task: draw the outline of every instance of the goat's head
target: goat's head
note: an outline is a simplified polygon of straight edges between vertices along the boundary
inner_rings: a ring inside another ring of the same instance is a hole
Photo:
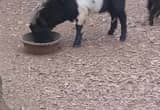
[[[50,38],[51,33],[51,29],[57,25],[65,21],[66,20],[65,15],[65,11],[63,5],[62,0],[47,0],[42,6],[42,7],[36,14],[30,24],[30,28],[35,38],[34,40],[37,42],[48,42],[48,41],[51,37]]]

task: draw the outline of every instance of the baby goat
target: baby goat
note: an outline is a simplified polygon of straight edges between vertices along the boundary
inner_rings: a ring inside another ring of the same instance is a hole
[[[46,42],[50,39],[51,31],[55,26],[68,20],[71,21],[76,21],[76,35],[75,40],[73,46],[76,47],[80,47],[81,45],[82,36],[82,32],[81,32],[87,16],[91,13],[95,13],[109,12],[111,16],[111,26],[109,31],[108,32],[109,35],[112,35],[117,27],[117,22],[118,18],[120,20],[121,28],[121,32],[120,41],[125,41],[126,37],[127,29],[127,23],[126,25],[127,20],[125,19],[127,19],[125,11],[125,0],[47,0],[42,6],[41,8],[36,14],[34,18],[31,22],[30,24],[30,28],[32,32],[35,37],[35,41],[38,42]]]
[[[160,0],[148,0],[147,9],[148,7],[149,13],[149,24],[152,26],[154,24],[153,20],[154,22],[154,17],[158,17],[160,13]]]

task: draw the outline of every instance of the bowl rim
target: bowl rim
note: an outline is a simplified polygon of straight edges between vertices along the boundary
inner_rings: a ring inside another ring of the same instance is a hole
[[[27,36],[25,35],[31,34],[31,32],[29,32],[23,35],[21,40],[24,44],[34,46],[47,46],[56,44],[60,42],[61,39],[62,41],[62,38],[60,34],[60,33],[55,32],[51,32],[57,34],[58,39],[57,40],[45,43],[43,43],[31,42],[23,39]]]

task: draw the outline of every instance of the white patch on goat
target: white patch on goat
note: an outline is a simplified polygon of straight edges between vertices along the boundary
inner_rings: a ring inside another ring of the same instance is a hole
[[[40,17],[39,16],[39,11],[43,9],[44,7],[45,2],[46,4],[46,0],[42,0],[42,2],[41,3],[37,3],[37,4],[33,10],[32,9],[33,13],[33,17],[31,19],[32,24],[36,24],[36,18]]]
[[[88,15],[88,9],[86,8],[79,8],[79,13],[80,13],[78,17],[77,18],[78,22],[77,20],[78,25],[83,25],[85,22],[86,18]]]
[[[76,0],[77,2],[78,7],[79,15],[77,19],[78,19],[78,23],[79,25],[83,25],[85,22],[87,16],[91,13],[96,13],[97,12],[98,13],[101,9],[103,5],[103,1],[105,0]]]
[[[79,8],[86,8],[91,12],[99,12],[101,9],[103,5],[103,1],[105,0],[76,0]]]

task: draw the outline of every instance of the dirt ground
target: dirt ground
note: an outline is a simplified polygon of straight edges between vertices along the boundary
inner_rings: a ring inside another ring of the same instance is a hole
[[[28,24],[35,7],[41,2],[38,0],[1,0],[0,4],[0,74],[3,80],[3,88],[4,98],[7,104],[13,110],[160,110],[160,19],[156,20],[155,26],[151,27],[147,24],[147,17],[146,0],[127,0],[128,30],[128,36],[127,41],[123,43],[119,42],[119,34],[120,30],[119,26],[114,36],[108,36],[107,33],[110,23],[110,18],[108,14],[96,15],[91,16],[87,21],[87,24],[84,29],[84,37],[81,48],[72,48],[72,44],[74,39],[74,24],[67,22],[57,27],[56,30],[62,34],[62,39],[59,50],[53,53],[46,55],[34,55],[23,52],[23,45],[20,39],[24,33],[29,32]]]

